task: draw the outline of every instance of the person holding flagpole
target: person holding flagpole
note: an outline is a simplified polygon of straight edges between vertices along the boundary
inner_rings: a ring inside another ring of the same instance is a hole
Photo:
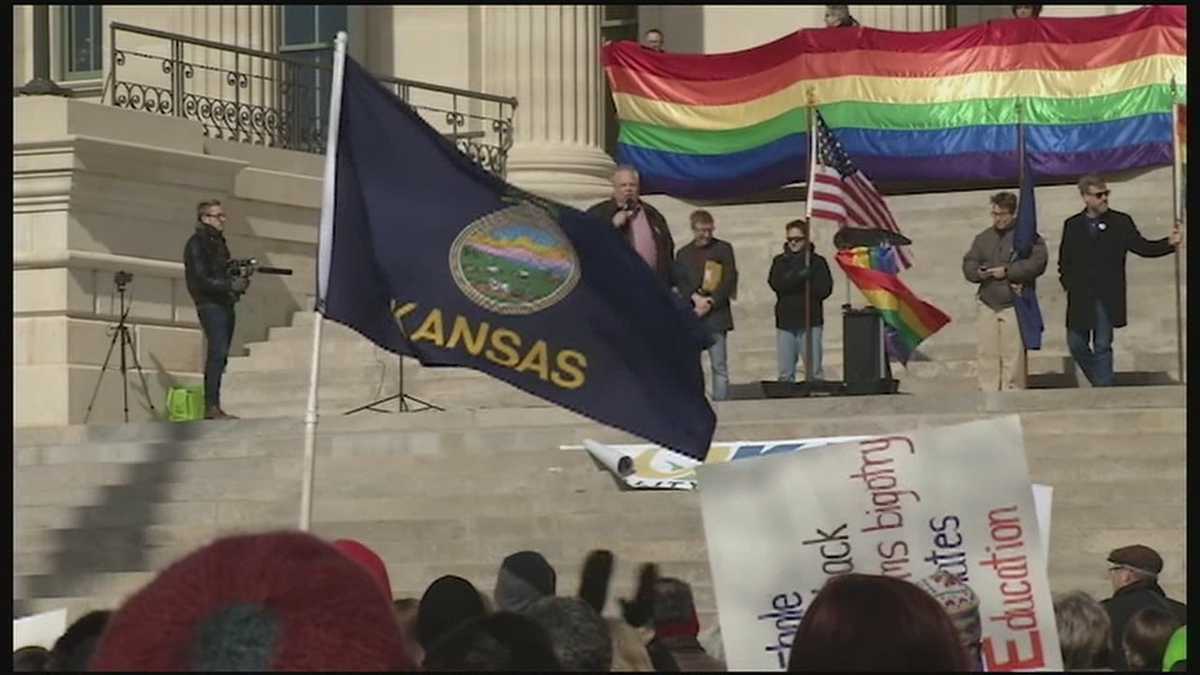
[[[1082,177],[1077,184],[1085,208],[1065,221],[1058,257],[1059,280],[1067,295],[1067,343],[1072,356],[1092,386],[1113,386],[1114,380],[1112,344],[1114,329],[1127,326],[1125,261],[1129,251],[1146,258],[1168,256],[1182,247],[1182,234],[1178,220],[1168,237],[1149,241],[1142,236],[1130,215],[1108,208],[1110,190],[1102,177],[1094,173]]]
[[[1014,238],[1018,199],[1012,192],[999,192],[990,197],[992,225],[978,234],[963,259],[962,270],[967,281],[979,285],[976,293],[978,308],[977,331],[977,371],[980,388],[984,391],[1025,389],[1025,356],[1020,329],[1014,305],[1021,286],[1032,283],[1046,271],[1047,253],[1045,242],[1040,236],[1035,237],[1031,254],[1023,259],[1014,259]]]

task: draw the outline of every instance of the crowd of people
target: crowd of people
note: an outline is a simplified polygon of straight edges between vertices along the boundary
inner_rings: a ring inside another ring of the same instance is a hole
[[[1067,342],[1070,353],[1092,386],[1113,386],[1113,330],[1127,325],[1125,267],[1128,252],[1147,258],[1174,254],[1183,244],[1178,221],[1167,237],[1150,241],[1141,235],[1131,216],[1108,207],[1111,191],[1101,176],[1088,173],[1077,182],[1084,209],[1065,220],[1058,258],[1058,279],[1067,296]],[[592,206],[587,213],[613,225],[665,286],[675,291],[703,322],[712,339],[709,351],[713,401],[729,397],[728,334],[734,327],[731,303],[737,296],[739,277],[733,245],[715,236],[716,220],[710,211],[693,210],[689,218],[693,240],[676,251],[668,223],[660,211],[640,198],[640,174],[633,166],[618,166],[612,176],[613,196]],[[1024,287],[1034,287],[1047,268],[1047,245],[1039,235],[1034,238],[1028,252],[1018,256],[1015,239],[1019,197],[1011,192],[999,192],[990,197],[992,224],[975,236],[961,262],[965,280],[976,285],[978,382],[982,391],[1025,389],[1025,340],[1018,325],[1015,304]],[[833,284],[828,261],[815,250],[807,219],[786,222],[782,252],[774,257],[765,280],[775,294],[778,382],[795,382],[798,357],[804,357],[807,381],[823,381],[822,357],[823,303],[832,294]]]
[[[660,576],[656,564],[641,565],[633,597],[617,599],[615,614],[604,616],[616,557],[598,549],[586,555],[577,592],[559,587],[556,569],[537,551],[519,551],[501,561],[490,596],[460,576],[446,575],[432,581],[420,598],[394,598],[385,562],[368,547],[354,540],[325,541],[301,531],[222,537],[177,561],[112,611],[94,611],[75,621],[50,649],[24,646],[12,655],[16,672],[288,670],[462,671],[725,672],[719,627],[702,633],[691,586],[682,579]],[[944,570],[914,583],[887,576],[847,573],[831,577],[808,606],[792,639],[787,665],[789,671],[981,671],[983,624],[979,599],[967,584]],[[1186,670],[1186,606],[1167,597],[1156,580],[1164,562],[1152,548],[1136,545],[1117,549],[1107,557],[1114,594],[1100,603],[1081,590],[1054,596],[1054,608],[1066,670]]]

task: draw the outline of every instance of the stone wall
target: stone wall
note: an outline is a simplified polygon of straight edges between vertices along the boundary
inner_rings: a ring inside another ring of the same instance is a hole
[[[322,157],[209,140],[196,122],[54,97],[14,98],[13,260],[14,426],[62,425],[82,422],[110,344],[109,328],[121,314],[112,274],[121,269],[135,274],[127,296],[131,303],[128,320],[153,404],[163,413],[166,387],[203,380],[203,342],[194,308],[183,281],[182,249],[195,224],[195,203],[207,198],[222,199],[230,215],[226,236],[234,256],[259,258],[264,264],[294,268],[293,277],[257,277],[239,308],[233,348],[236,355],[245,342],[264,339],[269,326],[285,324],[295,310],[311,308]],[[123,409],[118,350],[114,352],[90,421],[119,421]],[[141,382],[134,371],[130,378],[130,418],[144,419],[150,415]]]

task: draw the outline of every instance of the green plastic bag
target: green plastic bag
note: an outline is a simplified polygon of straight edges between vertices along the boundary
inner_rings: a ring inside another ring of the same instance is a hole
[[[194,386],[172,387],[167,391],[167,401],[168,419],[173,422],[184,422],[200,420],[204,418],[204,394],[203,385],[192,385]]]

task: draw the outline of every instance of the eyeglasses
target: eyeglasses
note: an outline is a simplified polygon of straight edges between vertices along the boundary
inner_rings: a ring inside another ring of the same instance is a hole
[[[1103,190],[1105,191],[1093,192],[1087,192],[1088,196],[1099,198],[1107,198],[1110,194],[1112,190]]]
[[[787,237],[786,240],[789,243],[802,243],[807,239],[804,237]]]
[[[226,219],[226,214],[222,213],[210,213],[205,215],[205,217],[213,218]]]

